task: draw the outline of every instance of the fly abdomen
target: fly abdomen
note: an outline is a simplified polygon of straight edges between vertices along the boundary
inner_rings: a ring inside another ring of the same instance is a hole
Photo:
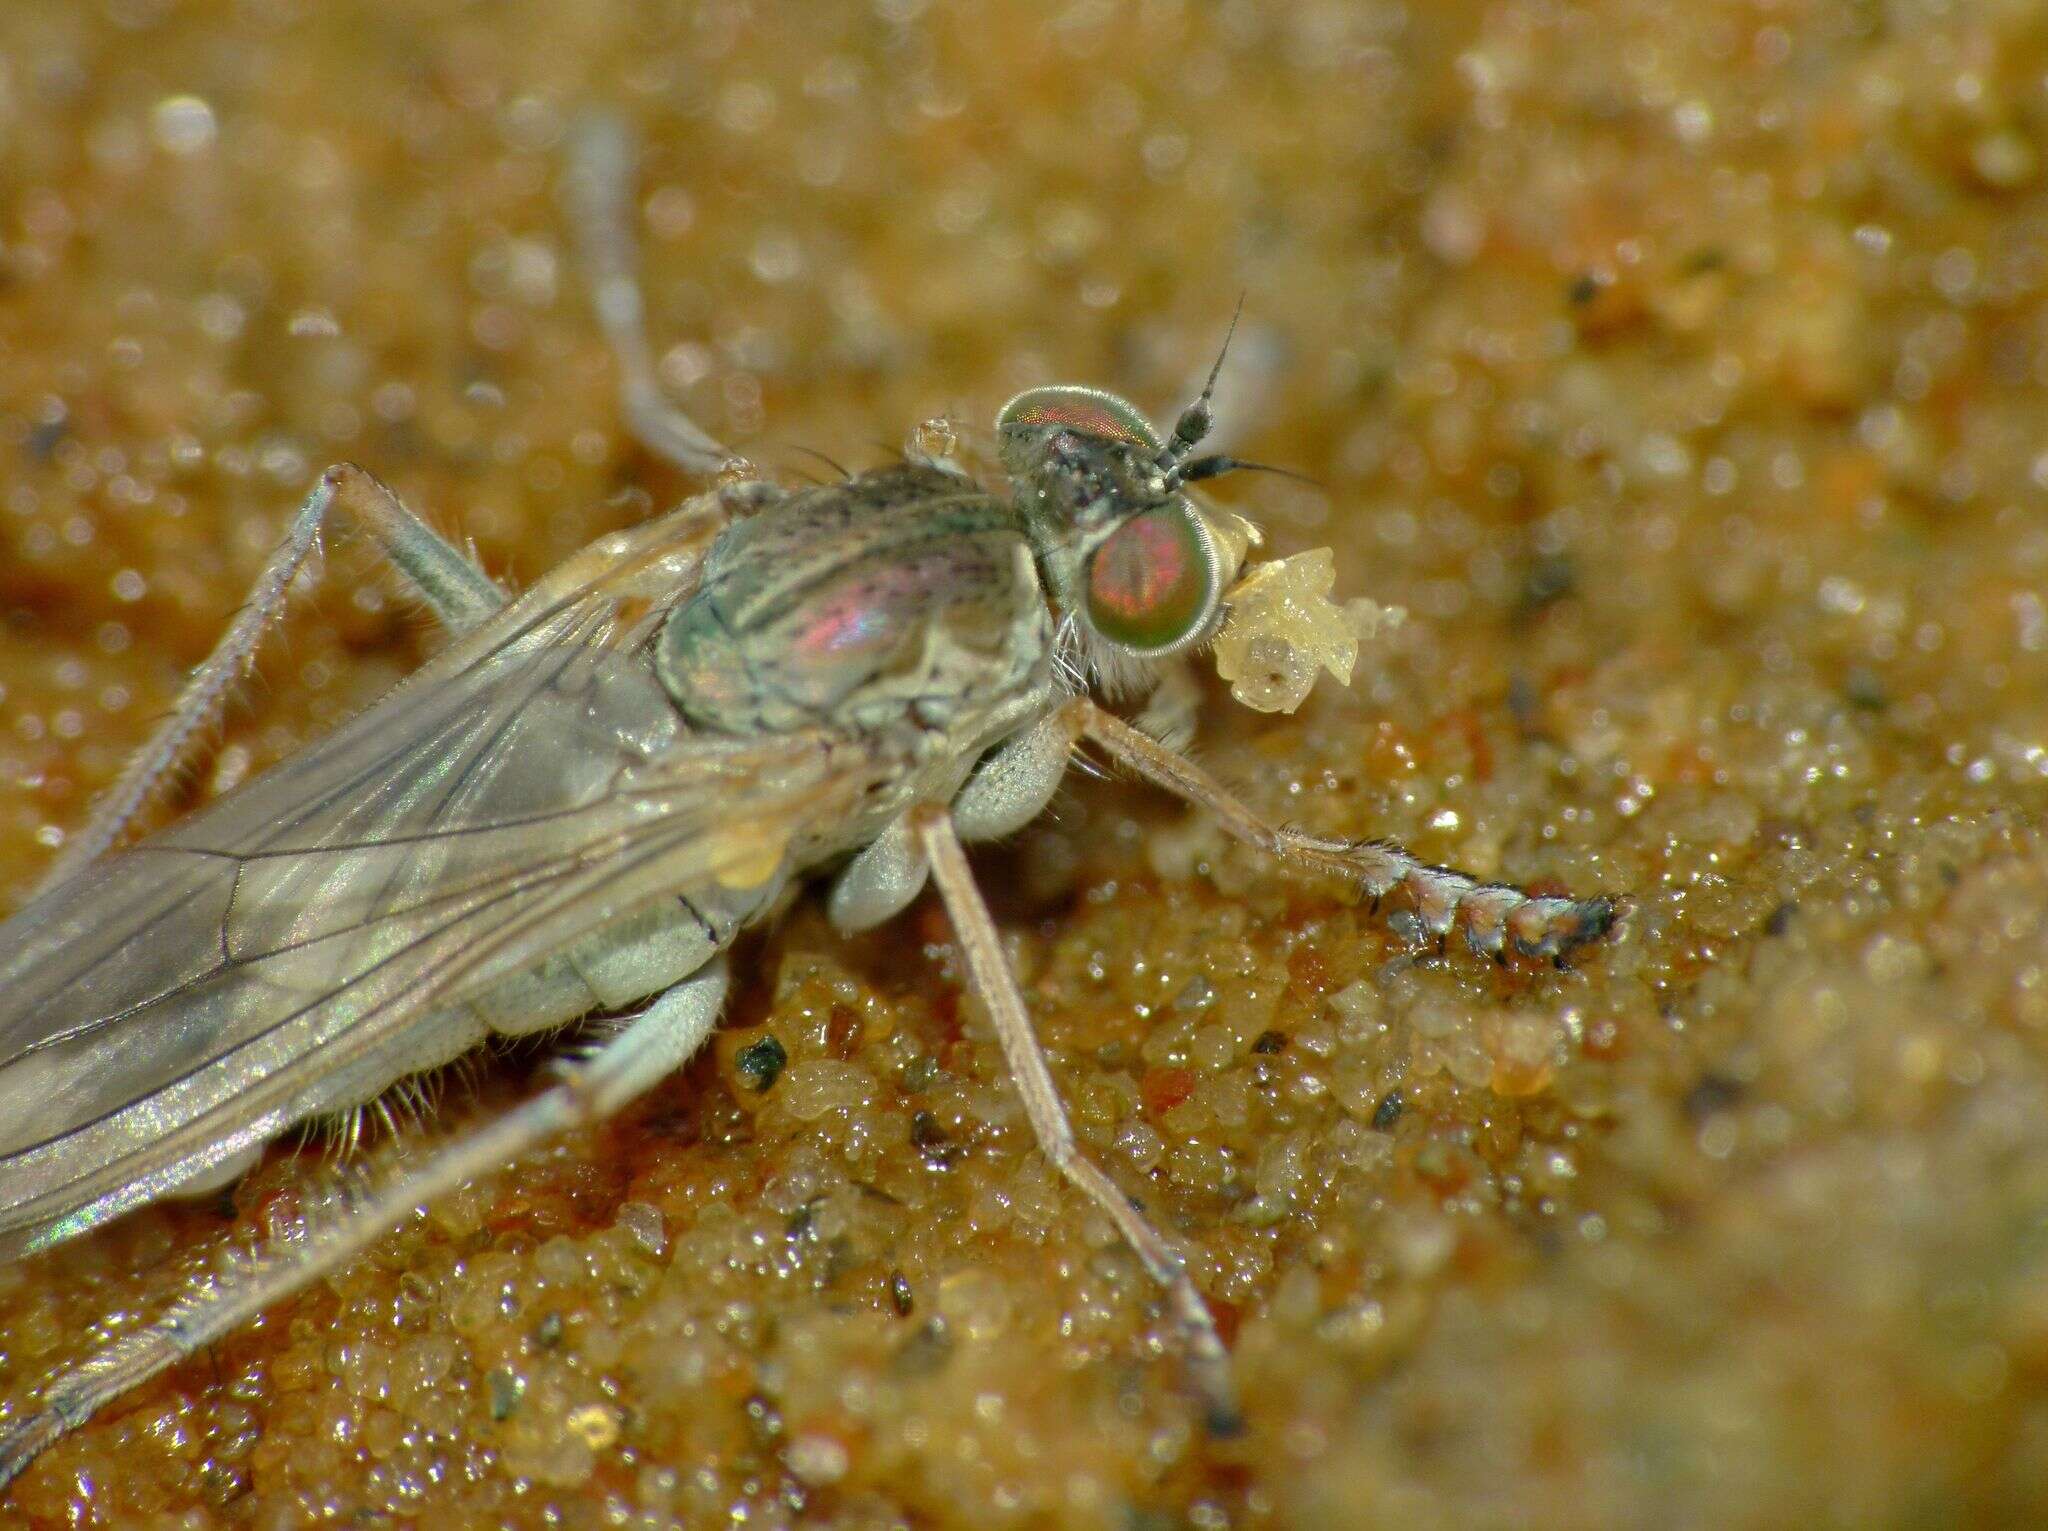
[[[594,1011],[623,1009],[697,971],[730,941],[734,932],[764,900],[759,893],[727,893],[723,897],[666,895],[581,939],[531,969],[512,974],[467,997],[467,1005],[496,1034],[511,1037],[550,1029]]]

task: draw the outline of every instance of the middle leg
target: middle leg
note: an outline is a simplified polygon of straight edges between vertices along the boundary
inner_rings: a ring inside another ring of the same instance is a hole
[[[636,166],[635,144],[629,128],[614,114],[593,112],[578,122],[569,143],[563,189],[567,214],[586,271],[595,309],[618,366],[622,407],[629,430],[649,451],[691,474],[717,474],[735,455],[663,396],[645,329],[645,306],[638,274],[638,248],[633,226],[631,190]]]

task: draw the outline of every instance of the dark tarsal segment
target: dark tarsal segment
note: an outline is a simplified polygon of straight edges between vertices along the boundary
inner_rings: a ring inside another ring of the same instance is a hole
[[[1471,949],[1504,961],[1507,950],[1560,963],[1573,950],[1620,928],[1632,906],[1628,899],[1597,897],[1582,899],[1533,895],[1510,885],[1484,882],[1465,873],[1432,865],[1391,843],[1315,837],[1265,822],[1205,772],[1088,700],[1069,702],[1077,733],[1101,746],[1112,758],[1145,779],[1211,812],[1232,835],[1292,864],[1358,883],[1375,900],[1402,887],[1414,902],[1416,917],[1425,931],[1443,940],[1462,922]]]

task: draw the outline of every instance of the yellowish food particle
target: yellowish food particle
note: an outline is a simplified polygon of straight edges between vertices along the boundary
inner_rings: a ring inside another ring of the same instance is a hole
[[[1333,554],[1327,546],[1254,566],[1228,593],[1228,614],[1214,647],[1217,668],[1239,702],[1262,712],[1294,712],[1307,697],[1319,670],[1327,670],[1340,684],[1349,685],[1361,642],[1401,622],[1404,612],[1359,599],[1341,606],[1329,597],[1334,583]]]

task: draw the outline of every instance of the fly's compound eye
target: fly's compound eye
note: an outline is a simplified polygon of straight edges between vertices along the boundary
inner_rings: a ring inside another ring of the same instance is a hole
[[[1085,596],[1089,623],[1101,637],[1142,657],[1160,657],[1196,639],[1205,629],[1216,606],[1220,573],[1217,553],[1195,514],[1180,505],[1168,505],[1139,515],[1124,523],[1097,547],[1087,565]]]
[[[1042,428],[1062,428],[1086,435],[1157,449],[1160,444],[1156,430],[1134,406],[1112,393],[1076,385],[1053,385],[1026,390],[1007,402],[997,415],[998,432],[1025,431]]]

